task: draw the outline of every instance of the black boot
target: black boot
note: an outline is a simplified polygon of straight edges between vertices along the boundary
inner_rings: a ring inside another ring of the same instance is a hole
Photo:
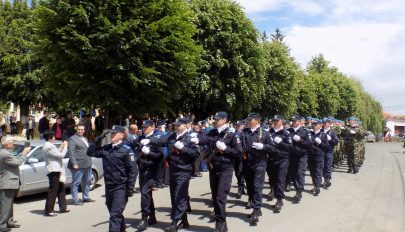
[[[215,221],[215,211],[212,211],[209,216],[210,221],[209,222],[211,223]]]
[[[245,208],[247,209],[251,209],[252,208],[252,204],[250,200],[247,202],[247,204]]]
[[[190,198],[187,203],[187,211],[188,213],[192,212],[190,201]]]
[[[330,186],[331,188],[331,183],[330,179],[325,179],[324,185],[324,189],[327,189],[325,190],[329,189]]]
[[[257,210],[257,214],[259,217],[262,216],[262,212],[261,209],[257,209],[256,212]],[[252,218],[253,212],[255,211],[254,209],[252,213],[248,215],[248,218]]]
[[[156,218],[155,213],[150,213],[148,221],[148,224],[149,226],[157,224],[157,222]]]
[[[285,192],[290,192],[292,190],[292,186],[291,183],[288,183],[285,188]]]
[[[250,224],[252,225],[256,225],[259,220],[259,210],[255,209],[254,209],[251,215],[251,220]]]
[[[352,173],[353,171],[354,170],[350,167],[347,172],[348,173]]]
[[[267,200],[268,201],[272,201],[275,197],[272,191],[266,196]]]
[[[177,221],[172,221],[168,228],[165,230],[168,232],[177,232]]]
[[[275,205],[275,210],[279,212],[279,210],[280,212],[283,206],[283,202],[282,199],[277,199],[277,201]]]
[[[182,227],[182,228],[186,229],[190,227],[190,225],[188,221],[187,213],[184,213],[182,217],[182,220],[178,227]]]
[[[140,222],[137,227],[137,231],[144,231],[146,230],[148,226],[147,215],[142,215],[142,218]]]
[[[302,192],[301,191],[297,191],[295,196],[294,197],[294,201],[295,203],[299,203],[302,198]]]
[[[214,232],[227,232],[228,230],[227,224],[226,221],[217,221],[216,224]]]
[[[245,187],[242,186],[238,187],[238,192],[236,196],[236,199],[241,199],[241,198],[244,193],[244,188]]]
[[[315,187],[310,191],[312,192],[314,196],[318,196],[320,192],[320,188],[319,187]]]

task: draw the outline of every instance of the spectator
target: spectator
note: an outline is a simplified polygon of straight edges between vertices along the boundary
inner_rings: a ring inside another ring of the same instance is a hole
[[[128,129],[130,125],[131,125],[132,121],[132,115],[129,115],[125,120],[125,125]]]
[[[62,143],[58,150],[54,144],[55,134],[53,131],[47,131],[43,133],[43,137],[46,141],[43,147],[43,153],[46,164],[45,168],[48,174],[47,174],[49,181],[49,189],[47,195],[45,206],[44,216],[48,216],[52,217],[58,215],[54,212],[54,208],[56,197],[58,198],[59,210],[60,213],[67,213],[71,211],[67,207],[64,183],[66,180],[66,174],[64,169],[63,162],[64,155],[62,152],[65,147],[66,147],[67,143],[66,141]]]
[[[135,124],[131,124],[129,128],[129,133],[127,139],[128,141],[132,141],[138,139],[139,135],[139,130],[137,125]]]
[[[55,134],[55,139],[58,140],[62,140],[64,136],[63,131],[64,133],[62,121],[60,117],[58,116],[56,120],[56,123],[54,123],[51,129]]]
[[[73,117],[73,116],[72,112],[68,112],[67,117],[64,122],[64,127],[66,138],[67,139],[68,139],[75,134],[75,129],[76,123]]]
[[[12,112],[12,114],[9,119],[10,129],[11,135],[14,136],[17,132],[17,117],[15,116],[15,112]]]
[[[4,112],[0,112],[0,139],[1,137],[6,135],[6,119],[4,114],[2,113]]]
[[[49,121],[47,117],[49,116],[48,111],[45,110],[43,116],[39,121],[38,130],[40,134],[40,139],[44,140],[43,136],[42,136],[44,132],[50,129],[49,125]]]
[[[24,129],[26,130],[26,134],[27,140],[34,139],[34,129],[36,126],[35,120],[33,119],[32,115],[29,115],[27,120],[26,121],[24,125]]]
[[[92,125],[91,118],[92,117],[90,113],[87,113],[84,115],[83,122],[85,128],[85,132],[84,136],[89,140],[92,141],[93,139],[92,133],[93,131]]]
[[[83,186],[82,187],[82,194],[83,202],[95,202],[89,197],[89,193],[91,181],[91,170],[92,162],[91,157],[87,156],[86,153],[89,146],[88,140],[84,136],[85,130],[83,124],[79,124],[77,128],[77,133],[69,138],[68,143],[68,151],[70,159],[69,160],[68,167],[72,173],[72,177],[71,192],[73,200],[73,205],[83,205],[80,201],[78,197],[78,193],[79,185]]]
[[[96,136],[98,136],[102,134],[104,129],[105,120],[104,115],[104,114],[100,109],[99,114],[95,119],[95,128]]]
[[[23,164],[27,159],[27,155],[31,148],[29,147],[25,148],[22,153],[16,156],[11,152],[13,149],[13,138],[10,136],[4,136],[1,140],[2,148],[0,151],[0,169],[1,173],[0,178],[0,231],[3,232],[9,231],[13,228],[19,228],[21,225],[17,224],[13,217],[13,205],[15,193],[19,188],[20,182],[20,175],[19,166]]]

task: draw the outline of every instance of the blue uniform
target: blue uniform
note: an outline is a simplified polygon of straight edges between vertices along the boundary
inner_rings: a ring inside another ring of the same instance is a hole
[[[157,172],[156,181],[156,186],[160,187],[162,186],[164,182],[165,170],[163,159],[159,165],[159,168]],[[164,138],[169,136],[169,133],[165,131],[164,132],[157,130],[156,131],[154,134],[154,137],[157,138]],[[166,158],[168,155],[168,148],[166,147],[161,147],[164,158]]]
[[[162,147],[168,147],[169,153],[168,159],[170,171],[170,192],[172,208],[171,213],[171,217],[172,221],[178,221],[186,214],[188,197],[188,190],[195,159],[200,155],[199,150],[196,144],[191,141],[191,136],[187,133],[179,136],[175,133],[165,138],[158,138],[150,140],[150,144]],[[181,150],[177,149],[174,144],[178,141],[182,142],[184,146]]]
[[[313,131],[311,131],[312,142],[312,146],[311,153],[310,152],[308,163],[314,187],[319,188],[321,187],[322,181],[324,162],[324,158],[327,151],[328,147],[327,135],[319,130],[318,134]],[[320,145],[314,140],[318,137],[321,141]]]
[[[234,170],[237,181],[238,188],[240,192],[244,192],[243,191],[245,187],[245,180],[244,164],[243,166],[244,161],[243,161],[242,157],[238,159],[236,159],[234,166]],[[241,139],[242,139],[242,133],[240,132],[236,132],[235,135]]]
[[[269,154],[270,185],[275,196],[277,200],[281,200],[285,197],[284,193],[286,180],[289,164],[289,156],[292,150],[292,140],[290,134],[287,130],[283,129],[276,131],[273,127],[270,131],[270,136],[271,134],[273,140],[278,137],[282,139],[282,140],[279,144],[275,143],[276,151]]]
[[[330,180],[332,178],[332,174],[333,158],[334,157],[333,152],[335,147],[339,142],[339,141],[335,132],[331,128],[327,131],[323,129],[321,131],[327,135],[331,136],[330,137],[330,141],[328,138],[328,146],[326,154],[325,153],[324,164],[323,175],[324,179]]]
[[[102,158],[103,162],[105,188],[106,204],[110,214],[109,225],[109,232],[120,232],[125,231],[125,223],[123,213],[129,196],[132,196],[135,187],[136,167],[135,155],[133,150],[127,145],[123,143],[116,145],[109,144],[97,149],[95,144],[91,144],[88,149],[87,154],[92,157]]]
[[[267,167],[268,153],[276,151],[275,145],[269,132],[263,130],[263,128],[258,128],[253,131],[249,128],[245,128],[242,132],[243,156],[244,163],[243,165],[249,199],[251,201],[253,209],[259,210],[262,206],[262,192],[265,180],[266,168]],[[263,149],[259,150],[251,147],[253,143],[263,143]]]
[[[241,143],[234,133],[231,133],[228,127],[221,132],[217,129],[213,129],[206,134],[203,134],[198,137],[201,145],[208,145],[208,154],[212,159],[209,165],[211,167],[209,171],[210,182],[210,186],[212,193],[212,198],[214,205],[214,210],[215,214],[214,219],[217,222],[226,222],[226,203],[227,197],[230,191],[233,174],[233,167],[235,160],[240,158],[242,153],[242,148]],[[225,142],[226,148],[223,152],[218,150],[216,146],[217,141]]]
[[[293,140],[293,147],[292,152],[290,156],[290,162],[289,166],[290,180],[292,181],[296,191],[303,191],[305,184],[305,173],[308,161],[308,155],[311,150],[312,146],[312,140],[311,133],[306,129],[301,126],[296,130],[293,128],[289,128],[288,130],[292,139],[296,134],[301,138],[297,141]]]

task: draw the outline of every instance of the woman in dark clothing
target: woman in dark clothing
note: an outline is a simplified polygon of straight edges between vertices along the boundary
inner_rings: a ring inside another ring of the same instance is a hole
[[[54,123],[51,129],[55,134],[55,139],[58,140],[62,140],[63,138],[63,126],[62,121],[60,117],[57,117],[56,122],[57,123]]]

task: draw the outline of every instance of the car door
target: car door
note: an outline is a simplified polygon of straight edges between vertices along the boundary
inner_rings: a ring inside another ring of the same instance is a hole
[[[36,192],[48,188],[49,184],[47,173],[45,169],[45,162],[43,154],[42,146],[39,146],[30,154],[28,158],[33,158],[38,160],[40,162],[31,164],[30,165],[27,161],[24,165],[22,173],[23,174],[24,188],[24,192]]]

